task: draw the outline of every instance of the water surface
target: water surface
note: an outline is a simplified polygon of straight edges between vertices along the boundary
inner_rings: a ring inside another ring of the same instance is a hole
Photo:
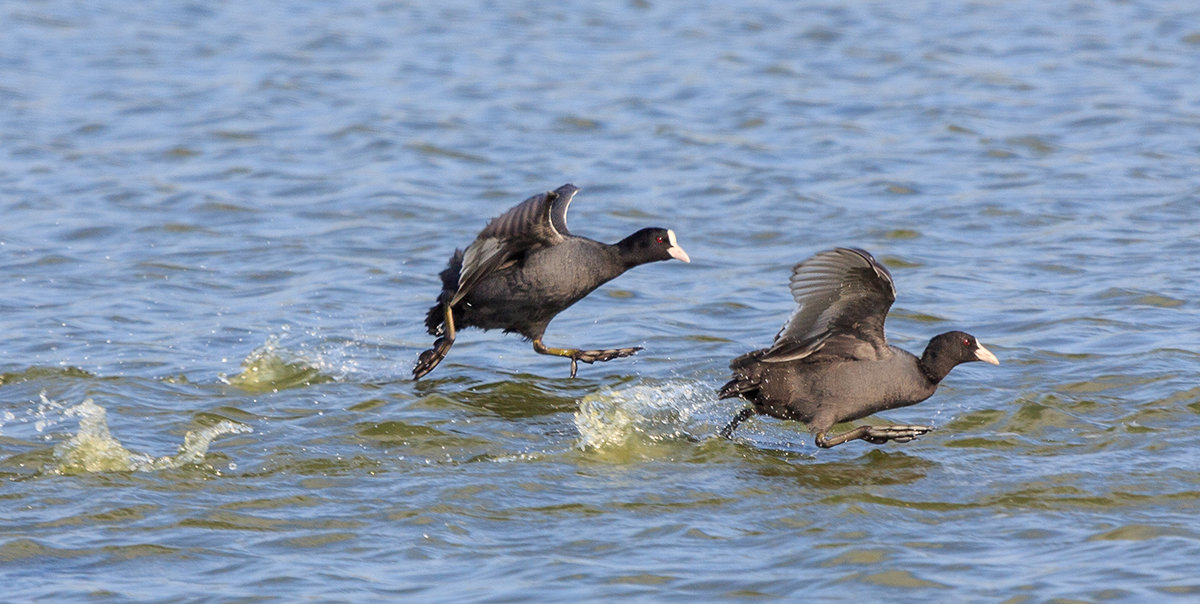
[[[0,7],[0,276],[0,479],[0,572],[9,600],[377,599],[472,600],[848,598],[1010,601],[1194,599],[1200,591],[1200,397],[1197,340],[1200,12],[1189,2],[876,2],[788,4],[742,1],[704,8],[666,3],[241,3],[91,4],[48,0]],[[1003,365],[959,367],[929,402],[870,420],[930,424],[938,429],[913,443],[816,449],[801,425],[756,417],[729,442],[712,436],[740,405],[714,398],[730,358],[768,342],[793,307],[785,284],[791,264],[832,245],[861,245],[889,265],[900,292],[888,325],[892,342],[917,352],[937,332],[965,328],[989,345]],[[408,380],[414,358],[433,341],[421,325],[446,260],[494,215],[530,195],[569,182],[582,186],[569,217],[573,232],[610,242],[650,224],[674,228],[694,262],[653,264],[633,270],[558,317],[545,337],[552,346],[645,346],[637,357],[568,371],[567,363],[535,355],[518,337],[468,330],[428,380]]]

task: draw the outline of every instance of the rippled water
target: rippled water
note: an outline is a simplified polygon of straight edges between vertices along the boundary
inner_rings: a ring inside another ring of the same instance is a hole
[[[1200,235],[1200,11],[1187,2],[656,3],[85,3],[48,0],[0,6],[0,276],[0,478],[0,570],[7,600],[354,599],[848,598],[1013,601],[1195,599],[1200,593],[1200,405],[1196,250]],[[731,442],[712,437],[740,404],[714,398],[730,358],[769,341],[792,307],[785,285],[791,263],[843,243],[868,248],[890,266],[901,292],[888,324],[893,342],[916,351],[936,332],[962,327],[981,337],[1003,365],[959,367],[930,401],[873,420],[934,424],[936,431],[911,443],[816,450],[802,425],[763,418],[750,419]],[[694,261],[638,267],[560,316],[545,337],[550,345],[644,345],[638,357],[587,367],[572,381],[565,362],[536,355],[517,337],[468,330],[428,380],[407,380],[415,356],[432,342],[420,324],[448,255],[510,204],[569,181],[582,187],[570,215],[573,231],[610,242],[649,224],[674,228]]]

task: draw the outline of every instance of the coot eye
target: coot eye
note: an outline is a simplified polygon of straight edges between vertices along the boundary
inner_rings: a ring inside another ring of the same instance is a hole
[[[662,236],[657,236],[656,238],[656,242],[660,243],[664,243],[665,242],[665,238]]]
[[[970,346],[970,340],[967,338],[963,338],[962,340],[962,344],[965,346]]]

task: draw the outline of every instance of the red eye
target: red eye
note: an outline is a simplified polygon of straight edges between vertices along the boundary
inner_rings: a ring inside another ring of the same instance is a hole
[[[665,242],[665,238],[661,236],[659,236],[655,238],[658,243],[663,243]]]
[[[965,346],[970,346],[970,340],[966,338],[965,337],[962,341],[962,344]]]

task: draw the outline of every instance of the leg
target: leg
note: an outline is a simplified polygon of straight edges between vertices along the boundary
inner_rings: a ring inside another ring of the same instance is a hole
[[[643,348],[633,347],[615,349],[595,350],[584,350],[548,347],[544,345],[540,337],[533,340],[533,350],[540,354],[566,357],[571,359],[571,372],[570,377],[575,378],[577,369],[577,362],[581,361],[587,363],[601,362],[631,356]]]
[[[815,436],[816,444],[823,448],[829,448],[852,440],[863,439],[870,443],[880,445],[889,441],[908,442],[919,436],[932,431],[934,427],[913,425],[906,426],[901,425],[875,426],[864,425],[828,439],[824,431],[817,432]]]
[[[444,305],[444,335],[436,340],[432,348],[422,352],[413,371],[414,380],[418,380],[431,371],[444,359],[454,342],[456,334],[450,305]]]
[[[720,430],[719,435],[724,438],[731,438],[732,433],[741,422],[753,416],[756,413],[752,407],[745,407],[739,411],[731,421],[724,427]]]

